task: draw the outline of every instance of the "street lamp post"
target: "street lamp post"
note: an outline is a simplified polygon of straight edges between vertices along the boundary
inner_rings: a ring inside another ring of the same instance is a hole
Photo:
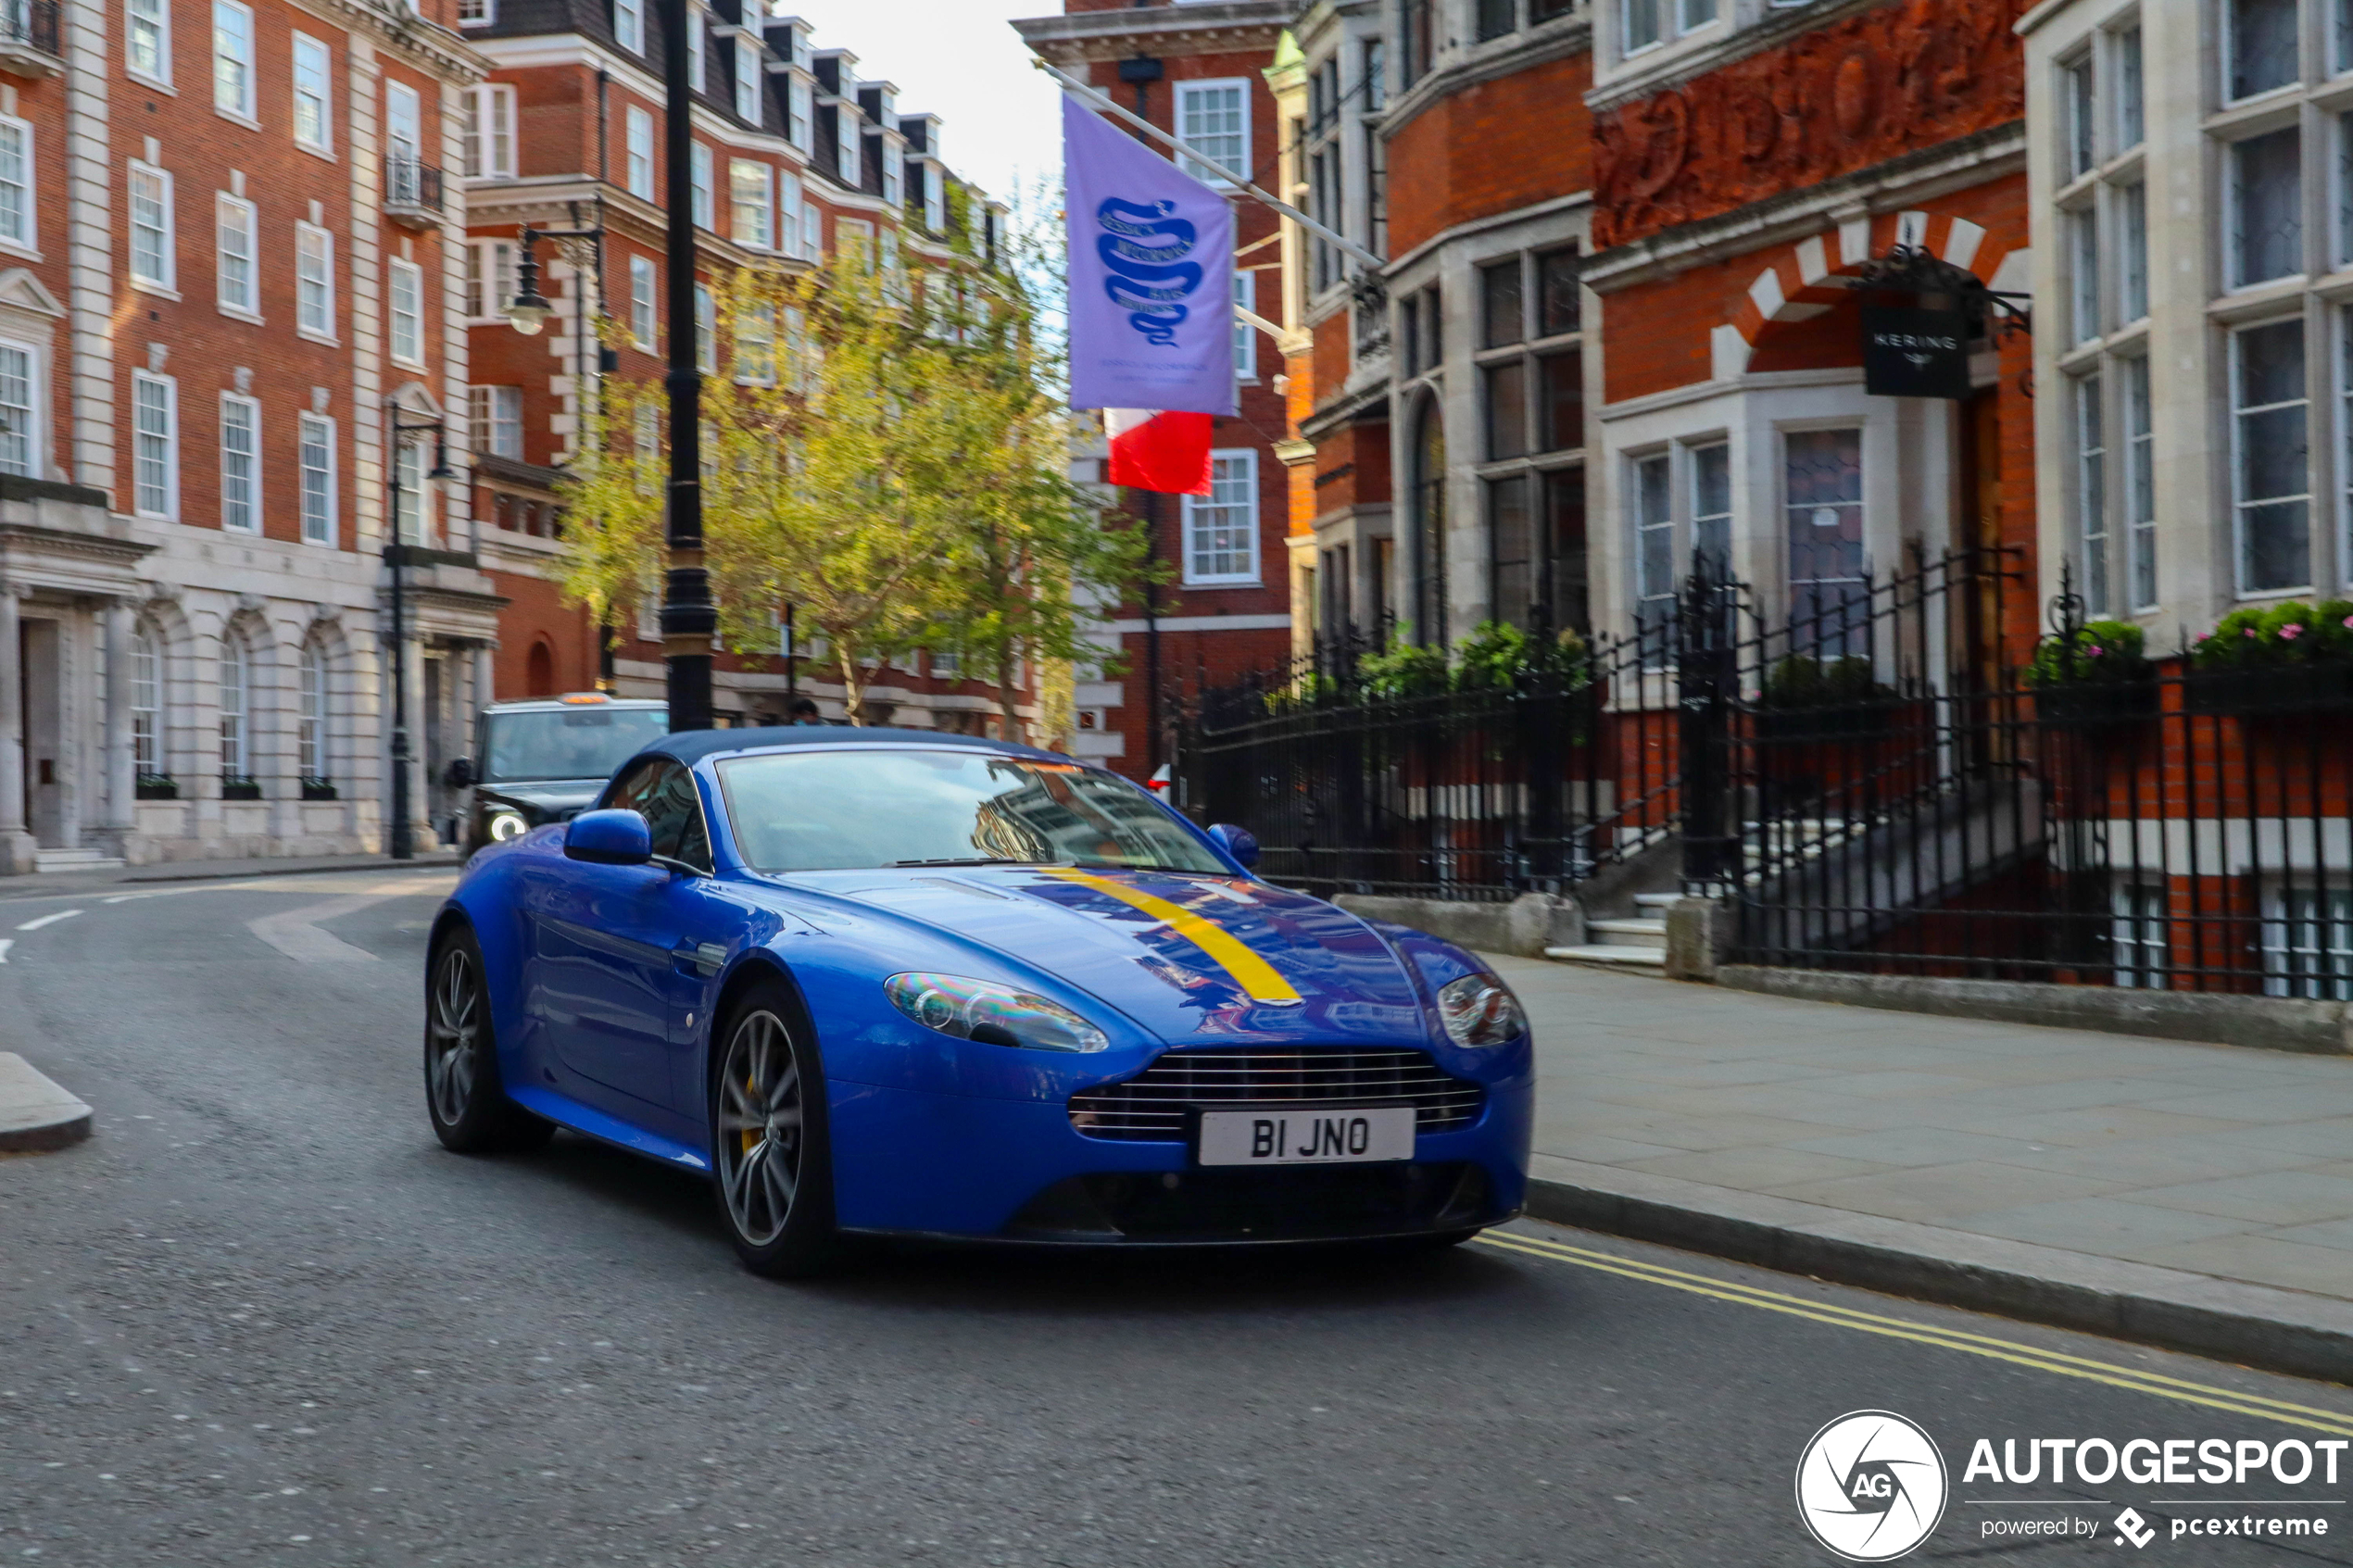
[[[389,578],[393,702],[393,722],[390,745],[392,777],[389,855],[395,860],[413,859],[414,847],[410,820],[409,735],[407,718],[405,596],[402,571],[409,560],[400,479],[400,454],[405,436],[431,432],[435,438],[435,463],[423,480],[430,483],[458,477],[447,463],[446,432],[439,420],[416,423],[403,422],[397,404],[388,405],[391,435],[386,464],[389,523],[384,555]]]
[[[666,234],[670,480],[666,538],[669,557],[661,621],[664,644],[669,723],[673,732],[712,728],[711,643],[717,625],[704,559],[699,443],[699,372],[694,291],[696,251],[692,206],[686,194],[693,188],[688,7],[693,0],[661,0],[665,60]]]

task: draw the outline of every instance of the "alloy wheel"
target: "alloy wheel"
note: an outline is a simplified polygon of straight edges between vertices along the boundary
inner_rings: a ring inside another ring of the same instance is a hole
[[[724,1197],[733,1224],[744,1243],[763,1248],[784,1233],[800,1181],[804,1134],[804,1106],[798,1058],[786,1025],[772,1011],[758,1009],[743,1016],[732,1035],[721,1077],[715,1149]]]
[[[443,957],[432,993],[429,1030],[428,1085],[434,1115],[445,1126],[454,1126],[463,1119],[472,1100],[478,1073],[484,998],[477,970],[470,953],[454,945]]]

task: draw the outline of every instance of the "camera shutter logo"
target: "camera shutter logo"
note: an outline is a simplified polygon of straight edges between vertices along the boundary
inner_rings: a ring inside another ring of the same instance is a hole
[[[1885,1562],[1910,1553],[1936,1529],[1948,1500],[1949,1482],[1942,1455],[1925,1431],[1904,1416],[1882,1411],[1862,1411],[1840,1417],[1818,1431],[1805,1448],[1796,1471],[1795,1490],[1801,1518],[1817,1541],[1837,1556],[1856,1562]]]

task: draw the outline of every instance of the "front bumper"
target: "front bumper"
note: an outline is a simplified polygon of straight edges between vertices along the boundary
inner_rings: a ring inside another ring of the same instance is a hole
[[[1518,1211],[1523,1203],[1532,1117],[1531,1083],[1489,1084],[1485,1109],[1469,1126],[1418,1135],[1413,1161],[1254,1170],[1194,1168],[1185,1143],[1105,1141],[1078,1135],[1062,1103],[948,1096],[836,1081],[829,1095],[837,1218],[849,1231],[1077,1245],[1186,1245],[1316,1241],[1437,1234],[1494,1223]]]

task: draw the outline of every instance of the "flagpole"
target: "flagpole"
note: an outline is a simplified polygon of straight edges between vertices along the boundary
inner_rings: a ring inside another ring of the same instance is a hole
[[[1335,245],[1378,272],[1388,265],[1383,257],[1250,182],[1247,178],[1214,162],[1138,115],[1123,107],[1093,87],[1039,57],[1032,56],[1032,66],[1047,72],[1093,108],[1112,115],[1181,153],[1183,157]]]

